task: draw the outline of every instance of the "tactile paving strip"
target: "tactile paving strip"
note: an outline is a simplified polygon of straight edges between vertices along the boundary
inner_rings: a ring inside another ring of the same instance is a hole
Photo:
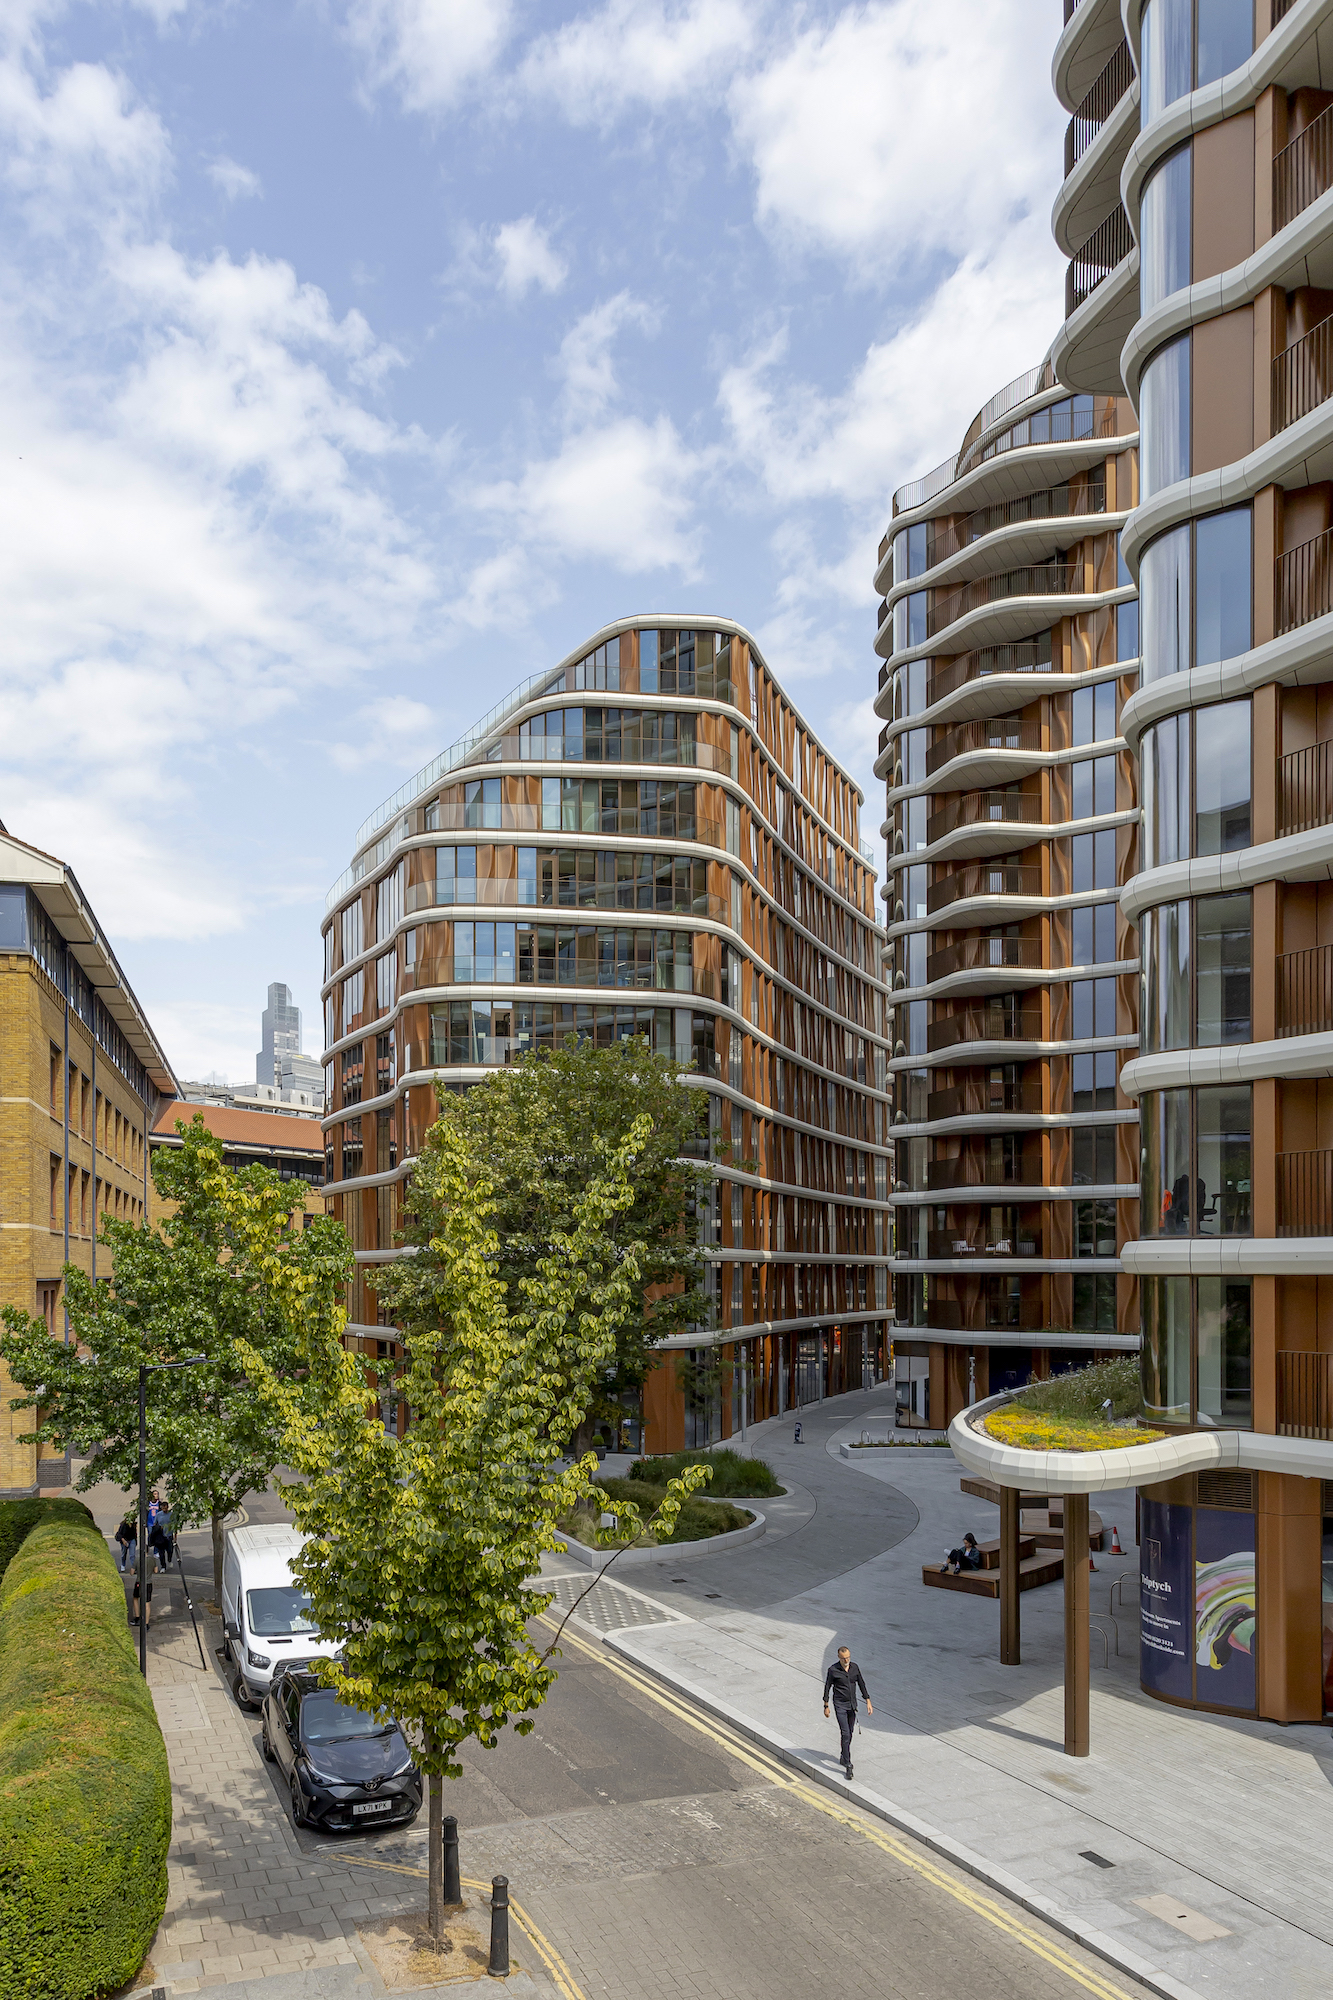
[[[542,1579],[543,1586],[552,1588],[557,1593],[549,1615],[564,1614],[583,1596],[570,1622],[586,1624],[601,1633],[686,1621],[680,1613],[647,1597],[635,1590],[610,1579],[598,1579],[590,1588],[587,1573],[550,1576]]]

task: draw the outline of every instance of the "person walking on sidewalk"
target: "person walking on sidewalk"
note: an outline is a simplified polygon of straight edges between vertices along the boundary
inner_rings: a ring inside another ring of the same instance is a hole
[[[823,1693],[824,1713],[828,1718],[831,1695],[840,1733],[840,1761],[850,1782],[852,1777],[851,1744],[857,1721],[857,1689],[865,1699],[867,1715],[873,1715],[873,1708],[860,1667],[852,1661],[849,1647],[839,1647],[836,1661],[828,1667]]]

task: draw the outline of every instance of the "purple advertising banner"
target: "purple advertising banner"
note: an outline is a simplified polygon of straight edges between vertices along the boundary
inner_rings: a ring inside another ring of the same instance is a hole
[[[1195,1511],[1195,1625],[1196,1699],[1201,1703],[1252,1713],[1257,1701],[1255,1642],[1256,1609],[1255,1515],[1200,1507]]]
[[[1194,1697],[1192,1651],[1194,1599],[1191,1508],[1142,1499],[1140,1528],[1141,1682],[1145,1690],[1189,1703]]]

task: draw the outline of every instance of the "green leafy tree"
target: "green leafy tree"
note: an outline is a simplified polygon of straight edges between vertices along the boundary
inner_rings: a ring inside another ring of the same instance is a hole
[[[90,1459],[77,1482],[81,1492],[105,1478],[129,1488],[138,1477],[138,1372],[141,1365],[206,1355],[211,1365],[148,1375],[147,1470],[150,1484],[167,1490],[177,1528],[206,1521],[212,1530],[215,1588],[220,1590],[223,1522],[249,1492],[262,1490],[278,1461],[280,1427],[254,1394],[242,1356],[259,1355],[277,1375],[291,1373],[305,1321],[341,1325],[340,1298],[353,1262],[342,1226],[324,1218],[293,1228],[293,1216],[304,1204],[304,1187],[255,1164],[235,1172],[223,1165],[222,1148],[198,1114],[188,1126],[179,1121],[180,1149],[158,1148],[151,1161],[158,1198],[175,1208],[154,1226],[107,1219],[98,1240],[113,1253],[113,1277],[97,1284],[71,1264],[64,1272],[71,1338],[68,1344],[38,1320],[12,1307],[3,1308],[0,1353],[22,1392],[10,1406],[38,1411],[33,1436]]]
[[[489,1749],[507,1724],[524,1734],[556,1675],[554,1643],[539,1651],[529,1622],[550,1607],[552,1592],[531,1587],[545,1552],[563,1547],[556,1522],[588,1495],[597,1463],[592,1454],[564,1469],[556,1457],[579,1424],[620,1329],[637,1309],[641,1264],[651,1251],[614,1228],[633,1208],[638,1165],[652,1136],[650,1119],[639,1117],[616,1147],[592,1141],[593,1167],[532,1272],[508,1290],[496,1194],[468,1150],[460,1121],[442,1120],[431,1153],[442,1226],[430,1245],[431,1293],[422,1292],[402,1383],[413,1419],[403,1439],[387,1432],[375,1413],[361,1359],[345,1350],[328,1321],[311,1326],[301,1384],[286,1382],[256,1353],[250,1363],[266,1403],[285,1420],[285,1458],[304,1478],[283,1491],[309,1542],[296,1562],[322,1636],[340,1641],[341,1657],[316,1669],[343,1700],[405,1727],[429,1784],[429,1926],[436,1939],[443,1935],[442,1780],[460,1775],[459,1747],[470,1739]],[[684,1497],[709,1475],[698,1466],[673,1483],[653,1520],[669,1533]],[[621,1502],[615,1532],[598,1535],[607,1548],[630,1545],[644,1525],[635,1506]]]
[[[635,1119],[646,1116],[650,1128],[636,1156],[629,1204],[605,1217],[607,1246],[637,1245],[629,1308],[617,1326],[615,1345],[592,1388],[578,1442],[583,1443],[597,1418],[613,1413],[618,1392],[642,1387],[656,1343],[706,1320],[705,1262],[697,1216],[710,1197],[712,1169],[698,1154],[706,1152],[707,1093],[681,1084],[682,1067],[671,1057],[653,1054],[643,1037],[601,1048],[571,1039],[563,1049],[526,1058],[462,1094],[440,1091],[440,1118],[427,1134],[405,1203],[404,1240],[417,1253],[376,1274],[376,1292],[407,1335],[436,1324],[448,1189],[442,1154],[447,1133],[460,1133],[471,1172],[488,1184],[497,1241],[497,1275],[516,1299],[523,1279],[534,1276],[556,1242],[569,1231],[575,1205],[603,1169],[599,1146],[619,1144]]]

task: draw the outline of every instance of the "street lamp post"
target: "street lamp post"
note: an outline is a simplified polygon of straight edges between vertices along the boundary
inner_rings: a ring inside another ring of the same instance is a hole
[[[198,1357],[188,1360],[158,1364],[140,1364],[139,1375],[138,1540],[139,1652],[140,1671],[146,1680],[146,1640],[148,1607],[147,1588],[147,1496],[146,1473],[146,1392],[147,1378],[150,1373],[195,1366],[208,1365],[211,1357]]]

